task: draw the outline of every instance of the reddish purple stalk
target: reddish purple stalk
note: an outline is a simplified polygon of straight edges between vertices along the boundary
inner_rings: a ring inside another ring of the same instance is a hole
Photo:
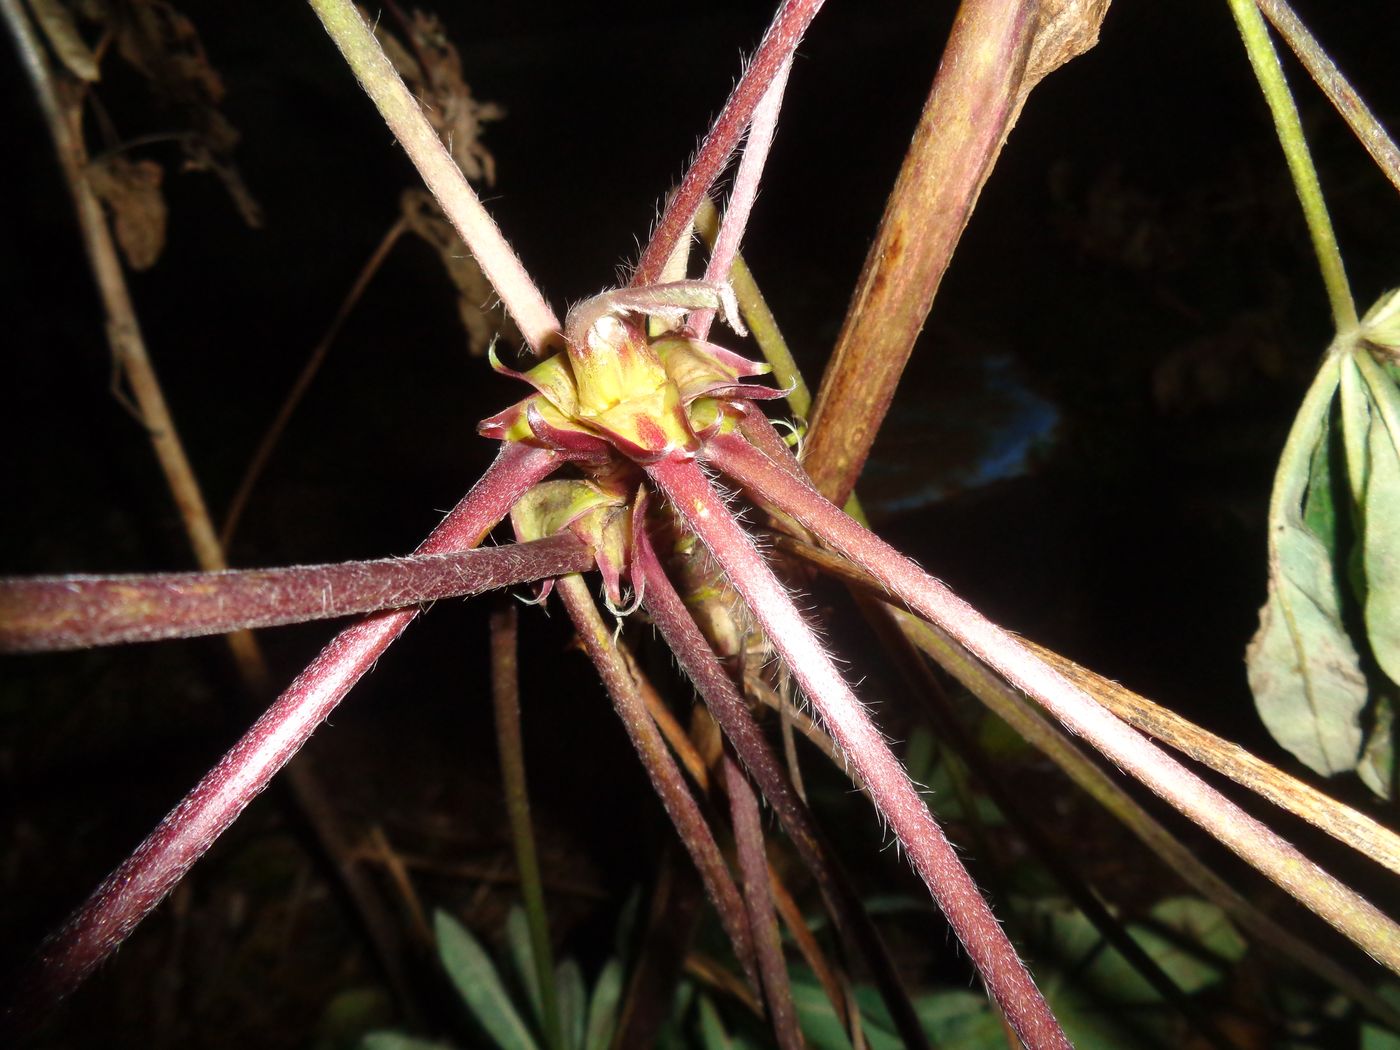
[[[682,774],[650,714],[636,684],[581,577],[572,575],[559,580],[556,586],[582,642],[605,685],[616,710],[656,792],[701,877],[704,887],[754,992],[760,994],[761,985],[752,937],[747,922],[743,901],[706,820],[686,785]]]
[[[571,534],[565,533],[534,542],[451,553],[279,569],[145,575],[71,576],[0,579],[0,653],[51,651],[217,634],[402,608],[446,598],[470,596],[516,584],[587,570],[595,564],[591,550]]]
[[[1298,850],[1101,706],[1090,694],[1044,662],[935,579],[830,503],[790,462],[775,461],[736,435],[715,437],[704,449],[707,459],[763,502],[776,506],[877,578],[890,592],[947,633],[977,659],[1042,706],[1066,726],[1278,884],[1391,969],[1400,969],[1400,938],[1395,935],[1395,924],[1380,910],[1301,854]]]
[[[798,1025],[774,907],[768,862],[758,802],[740,766],[728,752],[721,759],[725,790],[728,796],[738,864],[744,888],[744,899],[771,1023],[781,1050],[802,1050],[804,1043]]]
[[[689,166],[677,191],[672,195],[630,282],[634,287],[658,283],[675,246],[690,237],[697,208],[723,170],[763,98],[785,64],[789,61],[824,0],[785,0],[740,79],[702,143],[694,162]]]
[[[732,679],[722,666],[659,561],[646,533],[640,531],[634,545],[634,572],[641,573],[644,609],[700,695],[771,807],[825,897],[834,920],[843,937],[862,955],[898,1032],[908,1048],[927,1047],[927,1042],[899,975],[875,927],[802,798],[798,795]]]
[[[819,713],[832,736],[869,789],[877,805],[968,952],[991,993],[1022,1040],[1031,1050],[1071,1045],[983,897],[907,775],[791,599],[695,462],[670,458],[647,467],[647,473],[668,498],[689,529],[701,539],[716,558]]]
[[[34,1022],[77,987],[109,956],[284,766],[350,690],[417,615],[417,608],[373,615],[338,634],[241,739],[115,871],[97,889],[85,904],[43,945],[9,1008],[7,1022],[21,1029]],[[478,483],[417,549],[425,554],[467,549],[478,544],[524,491],[556,469],[562,459],[557,454],[523,445],[507,445]]]

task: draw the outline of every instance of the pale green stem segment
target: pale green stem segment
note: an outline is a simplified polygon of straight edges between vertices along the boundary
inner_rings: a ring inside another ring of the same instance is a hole
[[[1244,42],[1249,59],[1270,110],[1305,217],[1326,288],[1336,329],[1340,333],[1349,333],[1357,326],[1358,317],[1333,228],[1323,200],[1319,180],[1304,137],[1298,114],[1264,20],[1253,0],[1229,0],[1230,7]]]
[[[419,104],[403,82],[351,0],[310,0],[311,6],[350,67],[476,259],[531,348],[539,352],[560,331],[558,320],[426,118]]]
[[[521,726],[519,689],[518,616],[514,602],[493,612],[490,619],[492,690],[498,749],[506,807],[514,845],[521,890],[528,925],[547,1045],[553,1050],[566,1050],[560,1015],[544,895],[530,811]]]

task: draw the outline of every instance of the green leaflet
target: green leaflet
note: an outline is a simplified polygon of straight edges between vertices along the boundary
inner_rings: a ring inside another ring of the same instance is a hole
[[[512,1004],[495,966],[476,940],[462,925],[444,911],[435,913],[434,924],[441,959],[454,985],[475,1018],[497,1046],[505,1050],[537,1050],[537,1044]]]
[[[575,1050],[584,1046],[585,1022],[588,996],[581,970],[572,957],[562,961],[556,968],[555,984],[558,1007],[561,1019],[564,1047],[568,1050]]]
[[[1364,615],[1368,639],[1378,665],[1393,682],[1400,682],[1400,393],[1394,375],[1371,359],[1366,348],[1354,350],[1354,367],[1364,381],[1370,409],[1369,425],[1365,436],[1367,459],[1360,516],[1366,587]]]
[[[615,957],[608,960],[596,982],[588,1009],[584,1046],[585,1050],[607,1050],[614,1032],[623,984],[623,970],[621,962]]]
[[[1356,650],[1343,624],[1336,521],[1329,461],[1331,434],[1327,422],[1339,381],[1341,355],[1331,353],[1314,381],[1290,433],[1279,468],[1269,514],[1270,570],[1267,601],[1261,612],[1259,629],[1246,651],[1247,673],[1258,711],[1272,736],[1311,769],[1329,775],[1355,769],[1362,746],[1361,715],[1369,693]]]

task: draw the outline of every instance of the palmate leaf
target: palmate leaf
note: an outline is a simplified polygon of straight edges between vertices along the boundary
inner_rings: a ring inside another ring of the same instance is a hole
[[[1361,716],[1369,693],[1357,652],[1342,620],[1342,594],[1338,571],[1337,518],[1330,467],[1332,433],[1327,421],[1338,378],[1335,363],[1331,368],[1331,389],[1326,389],[1326,368],[1295,422],[1288,446],[1311,452],[1284,460],[1270,512],[1271,559],[1267,601],[1261,612],[1260,627],[1246,651],[1247,673],[1258,711],[1272,736],[1307,766],[1326,776],[1355,769],[1362,746]]]

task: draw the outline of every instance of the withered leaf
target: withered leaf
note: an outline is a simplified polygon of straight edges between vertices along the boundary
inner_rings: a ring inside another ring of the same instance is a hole
[[[483,123],[503,118],[505,110],[495,103],[481,103],[474,98],[464,79],[459,55],[447,37],[437,17],[415,10],[406,22],[407,44],[401,42],[385,28],[382,20],[372,20],[376,35],[393,65],[422,104],[426,117],[444,142],[467,178],[491,186],[495,181],[495,159],[479,141]]]
[[[87,176],[94,193],[102,200],[112,215],[115,237],[128,265],[137,272],[149,269],[158,259],[165,244],[167,209],[161,190],[164,170],[155,161],[133,160],[120,154],[112,154],[88,164]]]
[[[97,60],[92,51],[79,33],[72,11],[60,0],[29,0],[29,5],[37,22],[57,57],[68,71],[85,82],[93,83],[101,79]]]

